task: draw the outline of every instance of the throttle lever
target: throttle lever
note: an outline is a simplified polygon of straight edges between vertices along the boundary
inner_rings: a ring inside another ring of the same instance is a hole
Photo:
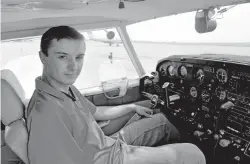
[[[161,105],[165,105],[165,102],[164,101],[160,99],[158,95],[153,95],[151,100],[161,104]]]
[[[165,95],[166,99],[166,107],[169,108],[170,101],[169,97],[168,88],[170,86],[172,86],[172,84],[168,82],[165,82],[162,87],[164,90],[165,88],[166,97]]]

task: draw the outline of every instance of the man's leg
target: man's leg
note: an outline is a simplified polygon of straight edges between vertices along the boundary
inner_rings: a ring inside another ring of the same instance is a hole
[[[202,153],[198,147],[192,144],[186,143],[182,143],[184,144],[172,144],[166,145],[159,147],[139,147],[127,145],[123,145],[124,150],[125,148],[124,155],[124,164],[205,164],[206,162],[204,154]]]
[[[128,145],[141,146],[153,146],[163,139],[168,142],[174,140],[176,141],[179,140],[179,133],[177,129],[173,126],[163,114],[159,113],[154,115],[153,114],[152,118],[145,118],[135,121],[121,129],[120,131],[123,131],[123,134],[124,138]]]

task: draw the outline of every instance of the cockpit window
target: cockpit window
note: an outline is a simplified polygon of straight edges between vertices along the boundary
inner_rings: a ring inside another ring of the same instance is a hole
[[[147,72],[154,71],[157,61],[171,55],[189,55],[212,54],[221,54],[228,55],[226,54],[243,55],[250,55],[250,20],[250,3],[232,6],[217,19],[217,28],[212,32],[200,34],[195,30],[195,16],[196,12],[192,12],[159,18],[131,25],[127,27],[128,32],[134,43],[134,47],[143,66]]]
[[[84,62],[82,71],[74,85],[80,90],[86,88],[95,87],[100,85],[100,76],[99,72],[100,66],[103,63],[112,65],[114,63],[121,63],[125,69],[127,78],[138,78],[138,75],[118,35],[115,29],[106,29],[104,30],[82,32],[86,39],[86,54],[84,58]],[[35,78],[42,75],[42,65],[38,53],[40,49],[40,37],[32,37],[34,38],[29,38],[13,40],[9,41],[3,41],[1,45],[2,52],[1,55],[1,69],[9,69],[13,71],[19,80],[25,91],[26,98],[30,98],[35,88]]]

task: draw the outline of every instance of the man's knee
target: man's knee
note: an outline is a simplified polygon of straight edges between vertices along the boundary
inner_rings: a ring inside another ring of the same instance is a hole
[[[154,115],[155,119],[156,119],[161,122],[161,123],[165,125],[165,132],[166,132],[168,136],[168,140],[171,141],[178,141],[180,138],[180,133],[178,129],[168,120],[164,114],[160,113]]]
[[[206,159],[204,154],[203,153],[196,145],[192,144],[191,145],[195,148],[193,148],[195,152],[196,150],[197,156],[197,164],[206,164]]]
[[[172,125],[163,113],[158,113],[154,115],[153,116],[152,118],[157,121],[161,124]]]
[[[185,149],[189,151],[190,156],[186,158],[192,159],[192,162],[195,164],[206,164],[206,159],[204,154],[203,153],[196,145],[188,143],[184,143],[185,145]]]

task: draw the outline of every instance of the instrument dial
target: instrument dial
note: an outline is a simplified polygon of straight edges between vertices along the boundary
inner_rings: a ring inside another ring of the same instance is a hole
[[[190,91],[190,95],[194,98],[196,98],[198,96],[198,92],[196,88],[195,87],[191,87]]]
[[[181,66],[179,70],[179,72],[182,77],[186,77],[187,75],[187,68],[185,66]]]
[[[219,82],[224,83],[226,83],[228,79],[228,76],[226,70],[220,68],[220,69],[217,70],[216,75],[217,78]]]
[[[196,78],[199,82],[200,84],[203,83],[205,76],[204,71],[201,69],[199,69],[196,73]]]
[[[160,72],[161,76],[166,76],[167,74],[167,69],[165,65],[162,65],[160,68]]]
[[[174,68],[171,64],[168,68],[168,73],[170,76],[174,76]]]
[[[219,88],[215,88],[217,89],[215,90],[217,98],[221,101],[225,100],[226,96],[226,90],[224,88],[220,87],[217,87]]]
[[[201,95],[202,101],[208,103],[210,102],[212,98],[211,95],[211,94],[208,90],[204,89],[203,91],[202,89]]]

